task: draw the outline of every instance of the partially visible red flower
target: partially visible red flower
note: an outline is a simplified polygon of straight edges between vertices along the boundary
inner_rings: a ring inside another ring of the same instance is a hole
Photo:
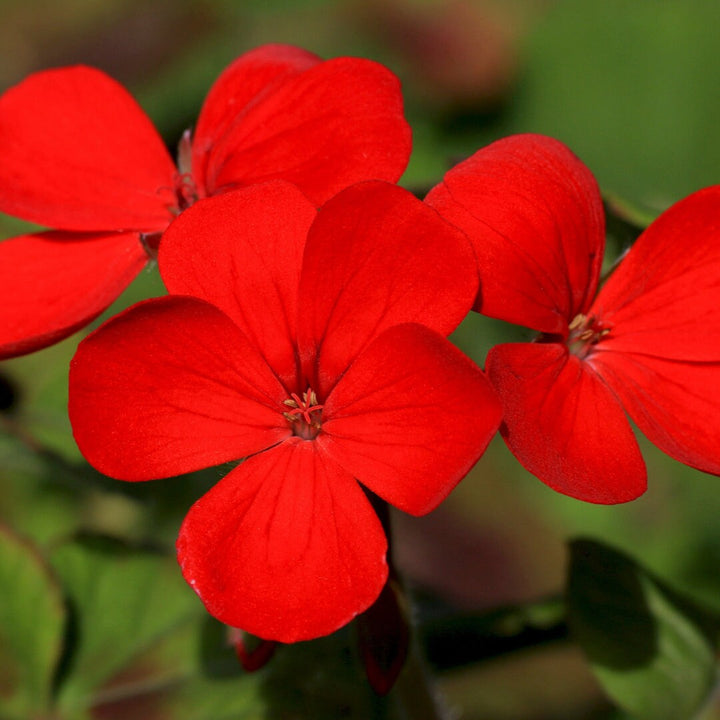
[[[123,87],[98,70],[81,66],[38,72],[0,96],[0,211],[58,230],[21,236],[0,243],[0,358],[23,354],[45,347],[71,334],[102,312],[124,289],[156,251],[160,236],[174,216],[201,198],[272,177],[296,183],[317,206],[348,184],[365,179],[397,180],[405,169],[410,151],[410,131],[403,114],[399,82],[391,72],[371,61],[349,57],[324,61],[301,49],[282,45],[267,45],[242,55],[222,73],[207,96],[191,141],[189,132],[182,139],[177,168],[147,116]]]
[[[646,490],[646,469],[626,412],[649,439],[673,458],[709,473],[720,474],[720,323],[716,315],[720,304],[720,185],[702,190],[675,204],[648,227],[598,293],[604,246],[604,217],[600,194],[590,171],[559,141],[536,135],[519,135],[496,142],[450,170],[426,201],[470,236],[478,256],[482,286],[475,307],[484,314],[532,328],[540,333],[535,342],[498,345],[489,352],[486,370],[504,405],[503,437],[513,453],[527,469],[556,491],[595,503],[616,503],[634,499]]]
[[[376,600],[387,578],[386,541],[380,521],[356,479],[387,502],[417,516],[436,507],[479,458],[500,423],[500,405],[483,373],[446,339],[471,307],[479,283],[472,249],[465,236],[405,190],[384,182],[365,182],[347,188],[318,210],[292,185],[275,181],[200,201],[171,224],[159,249],[159,267],[170,296],[142,302],[107,322],[81,343],[71,364],[69,414],[80,450],[97,469],[116,478],[134,481],[170,476],[241,458],[247,458],[194,505],[183,523],[177,545],[182,571],[210,612],[223,622],[266,639],[290,642],[331,633]]]

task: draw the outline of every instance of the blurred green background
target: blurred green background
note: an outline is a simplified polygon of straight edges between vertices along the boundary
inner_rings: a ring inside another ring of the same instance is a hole
[[[603,189],[654,213],[702,186],[720,183],[720,55],[717,44],[720,4],[706,0],[357,0],[324,1],[137,0],[0,0],[0,92],[40,68],[78,63],[99,66],[126,85],[140,101],[172,149],[193,121],[210,84],[228,62],[242,52],[265,42],[290,42],[327,57],[354,54],[385,63],[401,78],[414,139],[413,157],[401,184],[420,192],[430,188],[453,163],[493,140],[513,132],[543,132],[563,140],[591,167]],[[475,611],[552,596],[563,591],[567,539],[586,534],[625,549],[663,577],[713,607],[720,608],[720,481],[675,463],[644,441],[643,448],[649,471],[649,489],[642,498],[625,506],[594,507],[555,494],[521,469],[498,440],[441,509],[422,519],[396,515],[398,565],[414,586],[437,595],[458,608]],[[40,353],[0,364],[0,522],[49,556],[77,531],[92,531],[170,549],[184,511],[223,471],[131,487],[95,476],[83,466],[65,414],[67,370],[78,336]],[[625,717],[609,707],[578,650],[567,644],[557,644],[442,673],[439,683],[448,705],[468,720],[612,720]],[[459,346],[481,364],[489,346],[524,336],[522,331],[474,315],[455,335]],[[163,291],[155,272],[145,272],[109,312]],[[247,709],[229,709],[227,717],[263,717],[257,687],[242,679],[233,686],[248,694]],[[111,699],[93,717],[185,718],[185,714],[133,714]],[[14,235],[26,227],[11,218],[0,218],[0,238]],[[200,605],[183,584],[175,592],[189,608]],[[703,712],[702,720],[720,719],[720,702]],[[286,708],[266,717],[296,717]],[[107,617],[121,616],[124,600]],[[622,238],[609,246],[619,252]]]

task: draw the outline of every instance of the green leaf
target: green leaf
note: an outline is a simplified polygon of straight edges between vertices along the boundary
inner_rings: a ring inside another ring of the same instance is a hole
[[[78,706],[72,707],[65,703],[63,717],[72,720],[84,719],[123,720],[137,717],[143,720],[264,720],[267,704],[259,691],[260,677],[244,675],[225,637],[226,628],[204,613],[177,626],[156,640],[151,647],[139,653],[129,663],[87,698],[85,715],[80,718]]]
[[[720,619],[675,591],[624,554],[595,541],[580,539],[570,543],[570,565],[567,598],[569,626],[572,634],[585,652],[598,679],[610,697],[622,708],[641,720],[683,720],[693,718],[707,699],[716,679],[715,651],[720,625]]]
[[[52,682],[61,651],[63,631],[66,613],[59,586],[54,576],[37,551],[6,528],[0,526],[0,637],[0,717],[24,719],[44,715],[51,701]]]
[[[135,548],[105,537],[84,536],[59,548],[50,558],[71,600],[75,631],[60,691],[60,706],[69,718],[94,705],[120,697],[130,697],[164,685],[180,674],[186,674],[185,657],[168,657],[161,652],[166,641],[186,624],[204,615],[201,604],[182,578],[174,556],[150,550]]]

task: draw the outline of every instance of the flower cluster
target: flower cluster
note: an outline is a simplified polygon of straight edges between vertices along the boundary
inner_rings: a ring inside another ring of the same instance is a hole
[[[169,295],[139,303],[109,320],[81,342],[71,366],[69,412],[77,444],[92,466],[119,480],[143,481],[241,461],[191,508],[180,529],[177,550],[183,574],[215,618],[269,640],[292,642],[331,633],[374,604],[388,579],[387,536],[373,504],[382,501],[417,516],[435,509],[480,458],[497,429],[526,469],[559,492],[596,503],[623,503],[643,493],[647,482],[644,464],[627,414],[654,444],[686,464],[720,475],[720,324],[713,318],[720,293],[720,186],[699,191],[669,209],[649,226],[601,288],[605,230],[601,195],[589,170],[560,141],[523,134],[500,140],[460,163],[421,201],[396,184],[411,152],[398,81],[389,71],[365,59],[323,60],[294,47],[272,45],[245,54],[224,71],[208,95],[194,130],[182,136],[177,166],[139,106],[118,84],[97,70],[79,67],[37,73],[0,97],[0,210],[56,229],[0,242],[0,358],[31,352],[67,336],[103,312],[147,262],[155,259]],[[538,334],[532,342],[500,345],[490,351],[484,372],[446,339],[471,310],[530,328]]]

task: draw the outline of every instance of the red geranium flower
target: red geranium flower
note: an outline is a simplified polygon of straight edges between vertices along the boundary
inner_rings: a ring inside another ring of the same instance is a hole
[[[562,144],[544,136],[520,135],[496,142],[452,169],[426,200],[471,237],[478,255],[482,287],[475,307],[484,314],[529,327],[541,333],[535,342],[499,345],[489,352],[486,370],[504,405],[503,439],[523,465],[555,490],[594,503],[616,503],[634,499],[646,489],[646,469],[625,411],[652,442],[678,461],[711,473],[720,474],[720,323],[716,320],[720,293],[720,186],[701,190],[673,206],[648,227],[598,293],[605,237],[603,208],[597,185],[589,170]]]
[[[43,348],[71,334],[102,312],[124,289],[154,253],[160,236],[172,218],[199,198],[277,176],[295,183],[318,205],[350,183],[369,178],[397,181],[406,166],[410,150],[410,131],[404,118],[399,83],[393,74],[375,62],[342,57],[324,62],[302,49],[270,44],[241,56],[223,72],[206,98],[191,142],[189,133],[182,139],[177,168],[147,116],[124,89],[101,71],[81,66],[38,72],[0,96],[0,211],[53,228],[58,231],[29,234],[0,243],[0,359]]]
[[[500,405],[483,373],[445,338],[469,311],[477,290],[477,272],[471,246],[464,235],[405,190],[384,182],[364,182],[342,191],[318,211],[294,186],[276,180],[198,202],[169,226],[159,250],[159,267],[170,296],[142,302],[107,322],[81,343],[71,364],[69,412],[78,446],[98,470],[120,479],[135,481],[175,475],[239,458],[247,458],[192,507],[179,533],[178,551],[183,573],[213,615],[223,622],[268,639],[289,642],[323,635],[340,627],[375,601],[387,577],[386,540],[379,521],[357,481],[400,509],[418,516],[436,507],[479,458],[500,422]]]

